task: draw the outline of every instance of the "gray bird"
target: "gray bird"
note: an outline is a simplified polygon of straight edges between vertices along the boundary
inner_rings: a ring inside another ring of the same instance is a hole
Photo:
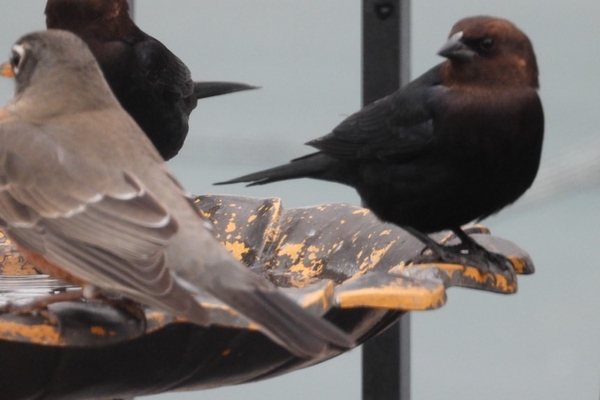
[[[103,77],[96,60],[82,40],[67,31],[49,30],[23,36],[13,47],[10,62],[1,67],[4,75],[14,74],[16,81],[15,95],[0,112],[0,225],[27,257],[45,272],[89,288],[115,292],[144,304],[187,319],[202,326],[210,324],[206,311],[194,298],[193,294],[208,293],[262,327],[269,337],[299,357],[311,357],[322,353],[330,345],[346,348],[354,344],[348,335],[327,321],[301,308],[271,283],[247,269],[213,238],[184,190],[167,168],[158,152],[131,117],[122,109]]]

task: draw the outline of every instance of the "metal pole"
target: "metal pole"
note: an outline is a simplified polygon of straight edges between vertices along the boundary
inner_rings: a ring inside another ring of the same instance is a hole
[[[134,13],[135,9],[134,2],[135,4],[135,0],[127,0],[127,1],[129,8],[129,12],[131,19],[133,19],[135,14]]]
[[[363,106],[371,103],[377,99],[393,92],[409,81],[410,33],[410,0],[363,0],[363,18],[362,22],[363,46],[363,94]],[[410,315],[406,312],[397,322],[379,335],[362,346],[362,400],[410,400]]]

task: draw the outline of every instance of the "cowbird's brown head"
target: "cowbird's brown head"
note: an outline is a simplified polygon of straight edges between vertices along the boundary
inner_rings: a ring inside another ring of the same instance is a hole
[[[80,35],[93,35],[99,38],[114,39],[120,38],[126,36],[135,25],[128,15],[129,7],[126,0],[48,0],[45,10],[46,18],[46,24],[49,29],[63,29],[72,31]]]
[[[485,85],[526,86],[538,88],[538,70],[535,56],[532,45],[527,36],[512,23],[503,19],[485,16],[467,17],[459,21],[453,26],[448,40],[440,50],[438,54],[448,59],[441,70],[444,83],[448,85]]]

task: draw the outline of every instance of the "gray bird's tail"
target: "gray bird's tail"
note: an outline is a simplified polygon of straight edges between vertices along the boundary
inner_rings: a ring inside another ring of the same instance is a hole
[[[284,180],[303,178],[315,178],[336,181],[335,179],[327,179],[326,175],[335,169],[336,160],[329,156],[321,152],[316,152],[293,160],[287,164],[256,172],[226,181],[215,183],[215,185],[220,185],[249,182],[247,186],[261,185]]]
[[[198,229],[194,234],[182,235],[170,250],[171,272],[179,284],[190,292],[199,295],[209,295],[221,301],[237,313],[259,327],[261,332],[299,358],[313,358],[324,353],[331,348],[352,348],[355,343],[349,335],[319,315],[302,307],[266,278],[257,274],[234,258],[230,252],[213,238],[206,229]],[[190,222],[187,226],[195,226],[194,221],[190,220],[182,223]]]
[[[326,352],[330,347],[346,349],[356,346],[354,340],[345,332],[322,317],[302,308],[295,302],[274,286],[268,289],[263,288],[246,290],[224,290],[219,292],[219,299],[227,303],[237,311],[255,323],[262,327],[261,331],[277,343],[300,358],[314,358]]]

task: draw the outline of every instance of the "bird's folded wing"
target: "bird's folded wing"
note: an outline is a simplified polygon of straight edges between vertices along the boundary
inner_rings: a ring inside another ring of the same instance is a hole
[[[177,225],[162,205],[129,173],[110,166],[92,165],[83,158],[68,153],[55,141],[37,127],[16,121],[0,124],[0,223],[17,243],[84,280],[111,286],[117,284],[150,293],[162,292],[171,285],[171,278],[164,270],[164,251],[167,241],[177,230]]]
[[[329,134],[307,143],[316,148],[337,158],[360,159],[398,159],[409,158],[425,148],[430,143],[434,136],[432,101],[436,94],[445,89],[439,85],[439,66],[432,69],[399,91],[378,100],[350,116],[341,123]]]
[[[159,41],[146,35],[146,39],[140,42],[135,44],[135,53],[140,67],[141,73],[145,75],[145,80],[153,84],[153,88],[167,97],[179,99],[188,97],[193,93],[194,89],[190,71],[182,61]]]

